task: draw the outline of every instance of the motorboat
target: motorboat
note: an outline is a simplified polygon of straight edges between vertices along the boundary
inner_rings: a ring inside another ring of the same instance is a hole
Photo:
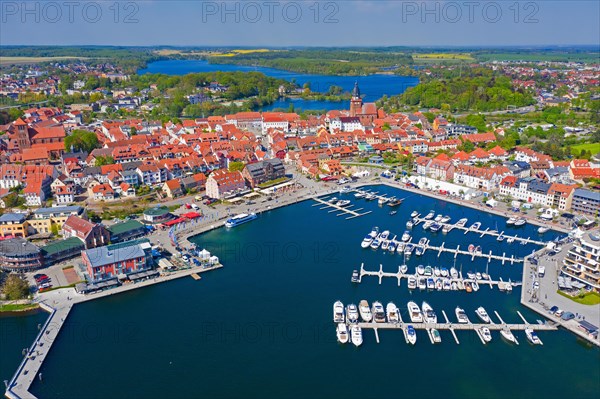
[[[381,247],[382,250],[387,251],[389,247],[391,240],[386,240],[388,239],[384,240],[383,241]]]
[[[450,224],[445,224],[442,229],[442,233],[444,233],[446,234],[453,230],[454,226]]]
[[[386,321],[385,317],[385,313],[383,305],[380,302],[376,301],[373,304],[372,312],[374,319],[375,323],[383,323]]]
[[[388,198],[384,197],[379,197],[378,201],[378,205],[383,205],[385,204],[389,201]]]
[[[342,302],[340,301],[336,301],[333,306],[333,321],[336,323],[343,323],[345,322],[344,311],[344,306]]]
[[[416,332],[413,326],[408,324],[406,334],[408,342],[413,345],[415,345],[417,340]]]
[[[452,267],[450,270],[450,276],[454,279],[458,278],[459,276],[458,272],[455,267]]]
[[[422,312],[424,319],[425,322],[430,323],[437,323],[437,316],[430,305],[426,302],[422,302]]]
[[[434,218],[435,223],[436,222],[441,222],[441,221],[443,217],[443,215],[439,214]]]
[[[539,227],[537,231],[538,231],[539,234],[543,234],[549,231],[551,229],[548,227],[542,226],[540,227]]]
[[[382,242],[380,239],[380,237],[378,237],[374,239],[370,245],[370,248],[373,249],[378,249],[380,246]]]
[[[399,311],[397,307],[393,302],[389,302],[386,306],[386,315],[389,323],[398,323],[400,322],[400,318]]]
[[[408,279],[408,289],[410,290],[414,290],[417,286],[417,279],[413,276],[409,276]]]
[[[395,238],[391,240],[389,245],[388,247],[388,251],[392,253],[396,251],[396,246],[397,248],[398,243],[395,239]]]
[[[486,323],[490,323],[491,321],[491,320],[488,314],[484,308],[482,307],[478,307],[475,312],[482,322]]]
[[[360,276],[358,270],[353,270],[352,277],[351,276],[351,281],[352,283],[356,283],[360,282]]]
[[[389,230],[386,230],[382,232],[379,238],[383,241],[383,240],[387,240],[389,238],[390,232]]]
[[[362,328],[357,325],[353,325],[351,329],[351,339],[353,344],[357,347],[358,347],[363,344],[362,332]]]
[[[418,245],[415,250],[415,254],[418,256],[420,256],[424,254],[425,250],[425,246],[421,245]]]
[[[371,322],[373,318],[368,302],[365,300],[361,300],[359,303],[359,312],[362,319],[366,322]]]
[[[338,207],[343,207],[347,206],[352,202],[349,200],[340,200],[335,203]]]
[[[349,338],[347,325],[344,323],[338,323],[336,331],[337,335],[337,338],[339,342],[344,344],[348,342]]]
[[[408,266],[405,264],[404,264],[400,266],[400,272],[405,275],[408,270]]]
[[[391,201],[386,204],[390,207],[394,207],[399,206],[402,202],[402,200],[400,199],[395,199]]]
[[[506,221],[507,226],[508,225],[514,225],[516,223],[517,219],[518,218],[512,217],[510,218]]]
[[[475,247],[475,249],[474,253],[480,255],[482,254],[482,250],[481,245],[480,247],[479,245]]]
[[[333,204],[337,202],[338,200],[338,198],[337,197],[333,197],[331,198],[330,198],[327,202],[331,204]]]
[[[442,277],[447,277],[449,276],[449,272],[447,268],[443,267],[441,268],[440,269],[440,273]]]
[[[340,190],[340,194],[350,193],[349,192],[351,191],[351,187],[349,186],[345,186],[341,189]]]
[[[435,289],[438,291],[442,291],[443,289],[443,280],[441,278],[437,278],[435,281]]]
[[[427,221],[423,224],[423,229],[426,230],[430,228],[434,223],[433,221],[429,220]]]
[[[411,236],[409,231],[407,229],[403,234],[401,238],[402,241],[406,242],[410,240]]]
[[[501,336],[509,342],[517,344],[517,341],[515,337],[512,332],[508,329],[501,329],[500,332]]]
[[[419,307],[414,301],[409,301],[407,305],[409,313],[410,318],[413,323],[422,323],[423,321],[423,316]]]
[[[474,280],[476,278],[476,274],[470,271],[468,272],[467,273],[467,277],[472,280]]]
[[[375,194],[373,193],[367,193],[365,197],[365,200],[370,201],[375,200],[377,198]]]
[[[477,281],[473,281],[472,280],[471,285],[473,292],[477,292],[479,290],[479,286]]]
[[[406,227],[410,229],[412,229],[412,228],[414,225],[413,221],[411,220],[410,220],[406,222]]]
[[[411,218],[414,218],[418,216],[420,214],[416,211],[417,210],[413,211],[410,215]]]
[[[489,274],[488,274],[484,272],[482,273],[481,274],[481,278],[484,280],[489,280],[490,278]]]
[[[459,323],[465,324],[470,322],[468,318],[468,317],[463,309],[459,307],[458,306],[455,310],[455,314],[457,319]]]
[[[433,269],[433,272],[434,276],[439,277],[441,275],[441,271],[440,271],[439,267],[435,266]]]
[[[405,249],[406,243],[401,241],[399,242],[398,243],[398,247],[397,245],[396,252],[399,253],[403,253]]]
[[[357,191],[354,195],[356,199],[364,198],[367,194],[366,192],[362,191]]]
[[[423,265],[418,265],[416,269],[417,274],[419,275],[423,275],[425,271],[425,269]]]
[[[525,225],[527,223],[526,219],[522,218],[519,218],[514,224],[515,227],[519,227]]]
[[[465,280],[464,283],[464,288],[467,293],[471,293],[472,291],[472,287],[470,282]]]
[[[442,230],[442,224],[435,222],[437,223],[433,223],[430,228],[430,231],[434,232],[438,232],[441,228]]]
[[[479,334],[482,338],[485,343],[487,343],[491,341],[492,339],[491,333],[488,327],[480,327],[478,330]]]
[[[441,222],[442,223],[448,223],[451,219],[451,217],[447,215],[446,215],[442,217]]]
[[[441,336],[438,330],[434,328],[432,328],[427,330],[431,340],[434,344],[441,343]]]
[[[358,308],[355,304],[351,304],[347,306],[346,315],[347,313],[347,321],[351,323],[355,323],[358,322],[359,316]]]
[[[433,270],[431,266],[427,266],[426,268],[425,266],[424,272],[423,274],[428,277],[433,275]]]
[[[474,252],[476,247],[475,246],[474,244],[469,244],[468,248],[468,252],[471,253],[473,253]]]
[[[410,256],[415,248],[415,244],[409,243],[408,242],[405,246],[404,253],[405,255]]]
[[[505,237],[503,233],[501,233],[501,234],[497,236],[497,241],[501,242],[504,241]]]
[[[451,289],[451,281],[447,278],[446,277],[443,281],[443,291],[450,291]]]
[[[457,291],[458,289],[458,283],[455,281],[454,280],[451,284],[451,290],[453,291]]]
[[[481,226],[481,222],[476,222],[472,225],[471,225],[469,229],[472,230],[479,230],[479,229]]]
[[[431,278],[427,278],[426,285],[428,290],[432,290],[435,289],[435,283],[434,279],[430,277]]]
[[[364,237],[361,243],[361,248],[363,248],[364,249],[369,247],[373,242],[375,238],[373,237],[369,234]]]
[[[427,220],[434,218],[435,214],[436,213],[432,210],[423,218]]]
[[[542,343],[541,341],[533,329],[529,328],[525,329],[526,338],[533,344],[536,345],[541,345]]]
[[[424,277],[418,277],[418,288],[421,290],[425,290],[427,287],[427,279]]]
[[[476,272],[475,275],[476,280],[482,280],[482,276],[483,277],[481,273],[480,272]]]
[[[467,218],[463,218],[459,220],[455,225],[455,226],[460,227],[464,227],[468,221],[468,219]]]
[[[391,211],[389,213],[390,216],[393,216],[397,214],[397,211],[395,210]]]
[[[506,242],[510,244],[514,242],[515,241],[515,237],[513,236],[509,236],[506,241]]]

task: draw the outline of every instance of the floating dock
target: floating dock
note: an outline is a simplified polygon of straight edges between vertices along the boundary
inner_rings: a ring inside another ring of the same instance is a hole
[[[363,216],[372,212],[368,211],[361,213],[359,212],[363,210],[363,208],[355,209],[352,208],[352,205],[346,206],[340,206],[334,203],[329,202],[316,197],[312,199],[318,203],[313,205],[314,206],[325,205],[319,209],[324,210],[328,210],[329,213],[340,212],[335,216],[350,215],[345,219],[350,219]]]

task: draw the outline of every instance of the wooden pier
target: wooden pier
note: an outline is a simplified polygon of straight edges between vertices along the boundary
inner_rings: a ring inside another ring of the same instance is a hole
[[[318,203],[313,205],[314,206],[325,205],[318,209],[324,210],[329,208],[329,213],[340,212],[335,216],[350,215],[345,219],[350,219],[361,216],[371,213],[371,211],[367,211],[362,213],[358,213],[364,209],[362,208],[356,209],[352,209],[352,205],[346,206],[345,207],[337,205],[337,204],[326,201],[316,197],[312,199]]]
[[[502,291],[511,291],[513,287],[522,285],[521,282],[504,281],[500,278],[499,280],[483,279],[477,279],[463,278],[462,273],[459,274],[459,278],[453,278],[450,276],[445,277],[439,276],[427,276],[415,274],[403,273],[401,271],[401,266],[398,267],[398,272],[383,272],[383,266],[380,264],[379,270],[375,271],[369,271],[364,269],[364,263],[361,263],[361,268],[360,266],[358,283],[362,283],[363,276],[368,276],[377,277],[380,285],[384,277],[397,279],[398,285],[400,287],[402,279],[407,279],[410,277],[418,278],[420,277],[437,279],[439,278],[444,279],[448,279],[451,283],[456,282],[458,286],[459,290],[464,290],[464,282],[476,282],[480,287],[486,285],[492,288],[496,286]]]

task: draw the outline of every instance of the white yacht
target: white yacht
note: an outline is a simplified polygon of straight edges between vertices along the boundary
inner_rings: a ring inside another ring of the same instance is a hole
[[[533,344],[536,345],[540,345],[543,343],[542,342],[537,335],[533,329],[529,328],[528,327],[525,331],[527,339]]]
[[[364,237],[361,243],[361,248],[363,248],[364,249],[369,247],[373,242],[375,238],[376,237],[372,237],[371,234],[369,234]]]
[[[417,340],[416,332],[413,326],[408,324],[406,333],[408,341],[410,344],[415,345]]]
[[[451,219],[451,217],[447,215],[446,215],[442,217],[441,222],[442,223],[448,223]]]
[[[453,279],[457,279],[459,276],[458,272],[455,267],[452,267],[450,270],[450,275]]]
[[[422,311],[424,318],[425,322],[430,323],[437,323],[437,316],[430,305],[426,302],[422,302]]]
[[[388,198],[382,197],[381,196],[378,200],[378,205],[383,205],[388,202]]]
[[[405,264],[404,264],[400,266],[400,272],[405,275],[408,270],[408,266]]]
[[[499,331],[501,332],[500,333],[503,338],[512,343],[517,343],[516,339],[512,332],[508,329],[503,329]]]
[[[441,221],[443,217],[443,215],[442,214],[438,214],[434,219],[435,222],[441,222]]]
[[[355,323],[358,322],[359,315],[357,306],[355,304],[351,304],[347,306],[346,314],[347,320],[347,321],[351,323]]]
[[[347,325],[343,323],[338,323],[336,331],[337,335],[337,338],[339,342],[344,344],[348,342],[349,338]]]
[[[362,191],[358,191],[354,194],[355,198],[364,198],[367,194],[366,192]]]
[[[507,226],[508,225],[514,225],[516,223],[517,219],[518,218],[512,217],[510,218],[506,221]]]
[[[538,228],[538,232],[539,234],[543,234],[550,230],[550,228],[548,227],[542,226]]]
[[[457,227],[464,227],[468,221],[468,219],[467,218],[463,218],[459,220],[456,224]]]
[[[518,227],[521,226],[525,225],[527,223],[526,219],[522,218],[518,218],[514,224],[514,226]]]
[[[376,199],[376,195],[372,193],[367,193],[365,197],[366,200],[369,201]]]
[[[424,277],[419,277],[417,278],[418,284],[418,288],[421,290],[425,290],[427,287],[427,279]]]
[[[408,279],[408,289],[411,290],[415,289],[417,286],[417,279],[413,276],[409,276]]]
[[[342,302],[340,301],[336,301],[333,306],[333,321],[337,323],[342,323],[345,321],[344,312],[344,306]]]
[[[383,241],[388,239],[390,234],[390,231],[388,230],[386,230],[382,232],[379,238]]]
[[[408,229],[412,229],[412,228],[414,225],[413,221],[411,220],[410,220],[406,222],[406,226]]]
[[[488,314],[484,308],[483,307],[479,307],[475,311],[477,315],[481,320],[482,322],[486,323],[490,323],[491,321],[491,320]]]
[[[411,237],[410,233],[407,229],[403,234],[401,238],[401,239],[403,242],[407,242]]]
[[[455,310],[455,314],[459,323],[463,323],[465,324],[470,322],[468,318],[468,317],[463,309],[459,307],[458,306]]]
[[[350,205],[351,201],[349,200],[340,200],[335,203],[338,207],[344,207]]]
[[[438,330],[434,328],[432,328],[427,330],[431,340],[434,344],[439,343],[441,343],[441,336]]]
[[[410,318],[413,323],[422,323],[423,321],[423,316],[419,307],[415,302],[411,301],[407,303]]]
[[[426,221],[423,225],[423,229],[426,230],[430,228],[434,223],[432,220],[430,220]]]
[[[380,302],[376,301],[373,304],[373,308],[372,313],[374,316],[374,321],[377,323],[383,323],[386,321],[385,316],[385,312],[383,306]]]
[[[445,267],[441,267],[440,269],[440,273],[442,277],[447,277],[449,276],[449,272],[447,268]]]
[[[371,322],[373,318],[368,302],[365,300],[361,300],[359,303],[359,312],[362,319],[366,322]]]
[[[388,321],[388,322],[393,323],[398,323],[400,322],[399,311],[397,307],[393,302],[389,302],[386,306],[386,313]]]
[[[416,273],[419,275],[423,275],[425,271],[425,267],[422,265],[418,265],[416,269]]]
[[[419,213],[415,210],[416,211],[414,211],[410,214],[411,218],[413,218],[417,217]]]
[[[490,342],[492,339],[491,333],[488,327],[480,327],[478,330],[480,335],[484,341],[486,343]]]
[[[370,248],[373,249],[378,249],[382,242],[379,236],[378,237],[374,239],[372,243],[370,244]]]
[[[428,220],[431,219],[435,216],[435,212],[432,210],[423,218]]]
[[[479,230],[479,229],[481,226],[481,222],[475,222],[472,226],[471,224],[470,230]]]
[[[351,329],[351,339],[353,344],[357,347],[358,347],[362,344],[363,340],[362,335],[362,329],[357,325],[353,325]]]

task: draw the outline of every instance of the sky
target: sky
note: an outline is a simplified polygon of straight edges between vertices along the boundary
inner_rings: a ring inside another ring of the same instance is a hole
[[[565,0],[519,1],[510,0],[482,1],[476,0],[454,1],[347,0],[341,1],[203,1],[199,0],[117,1],[75,1],[69,0],[47,1],[14,1],[0,0],[0,45],[95,45],[250,46],[465,46],[600,45],[600,1]]]

